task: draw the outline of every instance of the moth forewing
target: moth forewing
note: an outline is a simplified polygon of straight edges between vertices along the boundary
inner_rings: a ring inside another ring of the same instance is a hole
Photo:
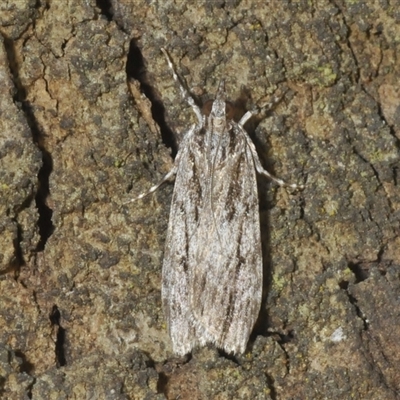
[[[210,216],[201,218],[197,230],[197,242],[202,243],[196,252],[196,261],[193,267],[193,287],[191,293],[191,308],[194,316],[195,326],[206,338],[198,338],[201,343],[212,342],[227,352],[241,353],[245,351],[246,345],[260,309],[262,290],[262,261],[256,176],[251,152],[247,146],[240,127],[233,123],[233,129],[226,134],[226,143],[221,143],[214,159],[213,168],[212,205],[205,198],[204,210],[208,208]]]

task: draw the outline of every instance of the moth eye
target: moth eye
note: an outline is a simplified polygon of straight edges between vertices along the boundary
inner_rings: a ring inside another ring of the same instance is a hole
[[[236,109],[234,105],[230,102],[226,102],[226,119],[228,120],[232,120],[234,118],[236,111]]]
[[[214,100],[208,100],[203,104],[202,109],[202,113],[207,116],[209,116],[210,115],[213,103]]]

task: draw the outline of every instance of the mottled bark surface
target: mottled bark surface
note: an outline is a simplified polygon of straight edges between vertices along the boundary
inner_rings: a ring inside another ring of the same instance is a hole
[[[400,191],[398,185],[400,125],[400,10],[395,0],[351,1],[200,1],[196,2],[131,0],[47,2],[25,0],[0,3],[0,396],[9,399],[97,398],[102,399],[395,399],[400,397],[400,347],[397,334],[400,323]],[[174,360],[161,307],[161,267],[172,186],[168,185],[138,203],[123,204],[156,183],[171,167],[182,134],[194,116],[181,100],[159,47],[166,47],[199,104],[212,96],[222,76],[233,101],[262,105],[277,91],[285,93],[281,102],[263,119],[255,119],[248,127],[266,168],[284,180],[306,183],[305,191],[293,194],[260,178],[260,205],[265,267],[264,302],[247,354],[233,359],[210,348],[197,349],[187,360]]]

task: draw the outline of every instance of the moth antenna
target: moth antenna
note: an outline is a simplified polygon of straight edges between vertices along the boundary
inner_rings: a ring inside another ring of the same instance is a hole
[[[185,87],[182,82],[179,76],[175,71],[174,66],[170,57],[168,53],[165,48],[161,48],[161,50],[165,56],[169,67],[172,72],[173,78],[177,84],[180,90],[181,95],[183,100],[187,102],[194,112],[198,120],[199,125],[203,127],[203,116],[200,109],[196,104],[194,100]]]

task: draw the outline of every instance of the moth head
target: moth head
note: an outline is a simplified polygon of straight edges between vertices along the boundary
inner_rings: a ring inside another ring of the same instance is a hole
[[[215,118],[224,118],[224,120],[226,116],[226,112],[225,91],[225,81],[221,80],[217,91],[215,99],[213,102],[211,111],[211,115]]]
[[[231,105],[225,101],[225,81],[221,79],[216,95],[215,100],[208,102],[208,106],[212,102],[211,112],[209,112],[209,122],[214,129],[215,133],[222,133],[228,128],[227,123],[227,116],[228,108]],[[207,103],[206,103],[204,108],[207,108]]]

